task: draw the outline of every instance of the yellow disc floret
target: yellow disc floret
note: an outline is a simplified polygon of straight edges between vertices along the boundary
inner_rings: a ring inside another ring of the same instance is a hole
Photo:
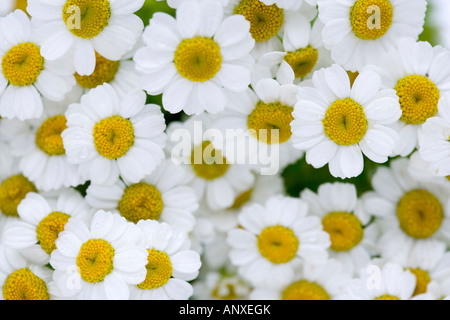
[[[143,282],[136,286],[139,288],[144,290],[149,289],[155,289],[160,287],[164,285],[168,282],[172,275],[173,268],[169,256],[165,252],[154,249],[148,249],[148,262],[146,266],[147,272],[146,278]]]
[[[191,157],[191,164],[196,175],[201,178],[208,180],[213,180],[223,176],[228,171],[229,165],[226,159],[222,154],[220,150],[215,149],[210,141],[205,141],[200,145],[195,146],[192,152]]]
[[[136,223],[140,220],[158,220],[164,208],[163,200],[160,192],[155,186],[143,182],[131,185],[126,188],[118,205],[118,209],[121,215],[125,217],[129,221]]]
[[[300,78],[301,79],[310,74],[316,65],[319,57],[319,51],[310,46],[294,51],[288,51],[284,59],[291,67],[293,70],[296,78]]]
[[[292,115],[293,107],[284,105],[279,102],[269,103],[267,104],[261,101],[259,101],[252,112],[248,117],[247,121],[247,125],[250,133],[253,135],[260,141],[267,144],[272,144],[283,143],[289,140],[292,134],[291,127],[291,123],[294,119]]]
[[[65,151],[61,134],[67,127],[66,123],[66,119],[64,115],[58,115],[47,119],[48,120],[44,121],[37,131],[35,140],[38,147],[49,156],[53,156],[64,155]]]
[[[375,40],[385,35],[392,25],[393,17],[393,8],[391,4],[388,0],[357,0],[350,12],[350,20],[353,33],[359,38],[363,40]]]
[[[299,245],[299,240],[291,229],[278,225],[276,226],[267,227],[257,236],[257,244],[259,251],[263,257],[276,264],[285,263],[289,262],[296,256]]]
[[[366,133],[368,128],[368,122],[365,115],[363,107],[350,98],[346,98],[341,100],[336,100],[327,110],[324,118],[322,122],[326,136],[339,145],[353,145],[358,143],[362,140]]]
[[[176,50],[174,57],[174,61],[176,68],[181,76],[191,81],[198,82],[203,82],[212,79],[220,69],[222,64],[222,57],[219,45],[213,40],[209,38],[197,36],[193,38],[181,41]]]
[[[275,4],[268,6],[261,1],[257,0],[241,0],[234,10],[234,14],[238,14],[243,15],[250,24],[250,32],[254,40],[258,42],[268,40],[277,34],[281,28],[284,22],[284,12]]]
[[[18,217],[17,207],[20,203],[26,196],[30,192],[37,192],[36,186],[25,177],[20,174],[8,178],[4,180],[0,186],[0,210],[4,215]]]
[[[69,215],[64,213],[55,211],[51,213],[43,219],[41,221],[38,225],[36,229],[37,239],[40,245],[44,251],[50,254],[56,249],[55,241],[58,237],[60,232],[64,230],[65,225],[68,221],[70,217]]]
[[[374,298],[374,300],[400,300],[400,298],[398,298],[398,297],[386,294],[382,295],[378,297]]]
[[[362,241],[364,231],[361,222],[354,214],[347,212],[331,212],[325,216],[322,220],[323,229],[330,235],[331,249],[337,251],[349,251]]]
[[[410,75],[399,80],[395,88],[397,93],[402,111],[402,117],[399,119],[408,124],[422,124],[429,118],[434,116],[438,110],[438,103],[440,99],[440,92],[436,85],[427,77],[419,75]]]
[[[112,116],[99,121],[94,127],[93,133],[95,146],[99,154],[104,157],[111,160],[119,158],[125,155],[134,144],[134,129],[131,121],[120,116]]]
[[[438,198],[428,191],[420,189],[416,189],[408,192],[401,198],[397,206],[397,215],[401,228],[405,233],[414,238],[421,239],[427,238],[434,234],[440,227],[444,216],[442,205]]]
[[[8,80],[10,84],[17,86],[28,86],[35,83],[44,68],[44,59],[40,53],[40,49],[36,44],[29,42],[24,42],[12,47],[9,51],[5,53],[2,59],[2,70],[4,77]]]
[[[50,298],[46,283],[40,278],[33,273],[29,268],[23,268],[15,271],[6,278],[3,288],[3,296],[4,300],[48,300]]]
[[[415,275],[416,279],[416,286],[413,295],[414,296],[425,293],[427,291],[427,287],[430,282],[431,282],[431,278],[428,272],[419,268],[409,268],[406,270],[408,270]]]
[[[83,280],[90,283],[102,282],[106,276],[111,273],[113,269],[114,249],[110,243],[103,239],[91,239],[82,244],[77,257],[76,262],[79,269],[80,275]]]
[[[77,37],[85,39],[90,39],[99,35],[108,24],[111,16],[111,10],[109,0],[69,0],[65,2],[63,9],[62,16],[65,23],[70,32]]]
[[[330,296],[323,287],[316,283],[305,280],[300,280],[290,285],[283,290],[281,298],[283,300],[330,300]]]
[[[27,13],[27,9],[26,11],[28,5],[27,0],[15,0],[15,9],[18,9],[24,11],[26,13]]]
[[[359,75],[359,72],[355,71],[357,72],[348,71],[348,70],[346,71],[349,77],[350,82],[350,86],[353,87],[353,85],[356,79]]]
[[[81,76],[77,73],[74,75],[77,83],[82,87],[86,89],[92,89],[96,87],[105,83],[109,83],[113,81],[119,69],[120,65],[120,61],[112,61],[108,60],[96,52],[95,54],[96,58],[96,63],[94,72],[90,75]]]

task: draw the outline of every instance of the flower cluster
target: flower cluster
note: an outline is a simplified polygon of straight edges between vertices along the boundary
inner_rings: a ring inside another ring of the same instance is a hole
[[[151,300],[223,299],[228,300],[381,300],[450,299],[450,49],[418,39],[424,30],[427,0],[30,0],[1,0],[0,17],[0,300],[84,299]]]

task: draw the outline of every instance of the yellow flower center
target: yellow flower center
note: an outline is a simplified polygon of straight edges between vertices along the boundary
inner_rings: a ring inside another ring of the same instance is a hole
[[[434,234],[440,227],[444,216],[443,208],[438,198],[426,190],[417,189],[408,192],[401,198],[397,206],[397,216],[402,230],[408,235],[414,238],[421,239],[427,238]]]
[[[94,283],[103,281],[106,276],[111,273],[113,269],[114,249],[108,241],[101,239],[91,239],[81,245],[76,261],[82,279],[87,282]]]
[[[353,145],[359,143],[365,135],[368,128],[368,122],[364,113],[363,107],[350,98],[346,98],[341,100],[336,100],[327,110],[324,118],[322,122],[326,136],[339,145]]]
[[[408,270],[414,274],[416,278],[416,286],[413,295],[414,296],[425,293],[427,291],[427,287],[430,282],[431,282],[431,278],[428,272],[419,268],[409,268],[406,270]]]
[[[388,0],[358,0],[351,9],[350,14],[350,20],[353,32],[357,37],[363,40],[375,40],[383,36],[388,31],[392,24],[393,18],[393,8],[391,4]]]
[[[386,294],[385,294],[383,295],[382,295],[378,297],[374,298],[374,300],[400,300],[400,298],[390,295]]]
[[[440,94],[439,90],[434,83],[425,76],[417,75],[410,75],[399,80],[395,88],[397,93],[402,111],[402,115],[400,119],[401,120],[408,124],[422,124],[429,118],[434,116],[438,110],[438,103],[440,98]]]
[[[201,145],[195,146],[192,152],[191,157],[191,164],[196,175],[201,178],[208,180],[213,180],[223,176],[228,171],[229,165],[226,159],[222,154],[221,150],[215,149],[210,141],[204,141]]]
[[[246,190],[248,191],[243,192],[236,197],[234,202],[230,209],[238,209],[242,207],[245,204],[249,202],[251,198],[253,193],[253,189]]]
[[[37,190],[33,183],[28,180],[27,178],[20,174],[8,178],[4,180],[0,187],[0,210],[4,215],[9,216],[18,217],[17,207],[20,203],[26,196],[30,192],[37,192]]]
[[[63,140],[61,136],[62,132],[67,128],[65,115],[58,115],[45,120],[37,131],[35,139],[36,143],[40,150],[41,150],[50,156],[57,156],[65,154],[65,150],[63,144]]]
[[[174,57],[174,62],[179,74],[190,81],[199,82],[203,82],[209,80],[215,76],[220,69],[222,64],[222,57],[219,45],[213,40],[209,38],[197,36],[193,38],[181,41],[176,50]]]
[[[15,271],[7,277],[3,287],[3,296],[4,300],[49,300],[49,295],[46,283],[27,268],[23,268]]]
[[[346,212],[331,212],[324,217],[322,221],[323,229],[330,235],[331,249],[337,251],[349,251],[362,241],[364,231],[360,220],[353,214]]]
[[[281,299],[284,300],[330,300],[330,296],[323,288],[323,287],[316,283],[305,280],[301,280],[293,283],[283,290]]]
[[[164,208],[163,200],[160,192],[155,186],[144,183],[139,183],[128,186],[125,190],[123,195],[118,205],[118,209],[122,216],[123,216],[129,221],[136,223],[140,220],[158,220]]]
[[[111,10],[109,0],[67,0],[64,6],[62,14],[63,20],[71,33],[77,37],[88,39],[98,36],[108,24],[111,16]]]
[[[155,249],[148,249],[148,262],[146,266],[147,271],[146,278],[143,282],[138,285],[138,288],[145,290],[148,289],[155,289],[160,287],[164,285],[168,282],[172,275],[172,265],[169,256],[165,252],[159,251]]]
[[[37,239],[40,245],[44,251],[50,254],[56,249],[55,241],[58,237],[60,232],[64,231],[65,224],[69,221],[70,216],[64,213],[60,212],[53,212],[40,221],[36,229]]]
[[[96,52],[95,54],[96,58],[96,64],[94,72],[90,75],[86,76],[82,76],[77,73],[74,75],[77,83],[82,87],[86,89],[92,89],[96,87],[105,83],[109,83],[114,80],[120,66],[120,61],[112,61],[108,60]]]
[[[263,257],[276,264],[285,263],[289,262],[296,256],[299,245],[299,241],[292,230],[286,227],[277,225],[265,228],[257,237],[257,244],[259,251]]]
[[[37,80],[41,72],[44,68],[44,59],[40,53],[40,49],[36,44],[29,42],[21,43],[11,48],[9,51],[5,53],[2,59],[2,71],[4,76],[9,82],[11,84],[15,86],[28,86],[34,84]]]
[[[101,156],[111,160],[119,158],[125,155],[134,144],[134,129],[131,121],[120,116],[112,116],[107,118],[103,119],[94,126],[93,135],[96,149]]]
[[[268,144],[284,143],[290,139],[292,134],[291,127],[291,123],[294,119],[292,115],[293,107],[283,105],[279,102],[265,104],[264,102],[259,101],[252,112],[248,117],[247,124],[250,133],[261,142]]]
[[[257,0],[241,0],[234,10],[234,14],[238,14],[243,15],[250,24],[250,32],[254,40],[258,42],[267,41],[278,33],[284,22],[284,12],[275,4],[268,6],[261,1]]]
[[[294,51],[287,52],[287,54],[284,59],[291,67],[293,70],[296,78],[300,78],[301,79],[310,74],[316,65],[319,57],[319,53],[317,49],[315,49],[310,46]]]

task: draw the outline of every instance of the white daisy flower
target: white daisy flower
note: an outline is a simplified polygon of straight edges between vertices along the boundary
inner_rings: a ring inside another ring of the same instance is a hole
[[[291,123],[294,119],[292,115],[297,99],[299,87],[293,84],[281,84],[273,79],[261,79],[254,88],[238,94],[230,95],[231,99],[226,109],[213,119],[212,127],[223,131],[224,141],[218,141],[213,142],[216,147],[223,150],[226,158],[233,159],[246,157],[246,163],[251,165],[262,174],[277,174],[281,169],[303,157],[303,152],[293,147],[291,136]],[[230,137],[226,132],[230,129],[234,129],[234,135]]]
[[[405,270],[401,265],[390,261],[380,261],[377,259],[367,266],[361,271],[360,276],[354,279],[346,286],[345,291],[340,297],[341,300],[411,300],[416,284],[416,277],[409,270]]]
[[[168,223],[173,226],[176,226],[188,232],[192,230],[196,222],[194,215],[198,207],[198,201],[192,188],[187,185],[187,179],[186,167],[179,165],[175,165],[170,159],[166,159],[157,167],[153,173],[145,177],[137,183],[131,184],[127,184],[119,180],[112,186],[91,184],[86,191],[86,200],[94,208],[103,209],[120,214],[131,222],[136,223],[140,220],[155,220]]]
[[[248,300],[249,294],[251,290],[249,283],[242,279],[239,275],[213,271],[208,271],[207,273],[193,283],[194,292],[193,295],[193,300]]]
[[[300,87],[298,97],[293,114],[294,120],[291,124],[293,144],[295,148],[306,150],[306,162],[316,168],[320,168],[328,164],[330,172],[334,177],[349,178],[362,174],[364,164],[363,154],[371,160],[377,163],[384,163],[392,153],[399,135],[388,125],[397,121],[401,115],[398,97],[393,89],[382,89],[380,75],[368,68],[361,71],[351,87],[348,73],[340,65],[334,65],[328,68],[315,72],[312,79],[312,87]]]
[[[50,291],[49,284],[52,279],[52,271],[50,268],[40,265],[29,263],[17,250],[12,250],[8,247],[0,244],[0,300],[53,300],[53,296]]]
[[[271,50],[263,54],[255,63],[256,67],[254,69],[252,83],[256,83],[259,79],[266,77],[276,78],[281,84],[290,83],[300,83],[305,79],[310,79],[314,72],[322,68],[331,66],[333,62],[331,59],[329,50],[324,47],[321,37],[323,25],[320,20],[316,20],[312,23],[304,16],[299,16],[299,26],[285,26],[288,27],[295,27],[295,32],[288,33],[288,35],[293,34],[297,35],[296,39],[288,36],[282,39],[282,48]]]
[[[35,37],[31,22],[26,14],[21,10],[17,10],[0,19],[0,36],[3,40],[0,46],[1,67],[0,80],[0,117],[11,119],[16,118],[20,120],[39,118],[43,112],[43,106],[42,97],[55,101],[61,101],[74,85],[73,69],[70,64],[64,59],[49,61],[42,56],[42,43]]]
[[[50,116],[44,116],[40,118],[34,123],[26,127],[26,130],[15,136],[11,141],[11,151],[17,159],[19,168],[25,177],[26,177],[36,185],[37,189],[44,191],[57,190],[63,187],[75,187],[86,182],[79,174],[77,166],[68,162],[61,136],[62,132],[67,128],[64,113],[60,113]]]
[[[365,214],[365,212],[358,209],[362,202],[358,198],[356,187],[352,184],[348,183],[335,182],[321,184],[316,193],[308,189],[304,189],[300,194],[300,198],[309,204],[310,213],[317,216],[321,219],[323,228],[330,236],[331,245],[329,251],[330,257],[335,259],[341,263],[349,274],[353,275],[360,270],[364,266],[369,263],[376,247],[377,235],[377,231],[374,225],[367,226],[370,222],[371,217]]]
[[[141,283],[145,278],[148,253],[141,243],[142,239],[141,231],[135,224],[128,222],[120,215],[98,210],[92,218],[90,225],[75,217],[71,217],[55,242],[57,248],[51,253],[50,264],[54,270],[53,278],[56,288],[63,298],[68,298],[86,300],[96,299],[103,300],[128,300],[131,286]]]
[[[128,52],[120,59],[116,61],[108,60],[96,52],[95,51],[96,61],[95,68],[93,73],[89,75],[82,75],[75,73],[75,79],[78,86],[83,89],[83,92],[86,93],[90,90],[95,88],[105,83],[110,84],[117,92],[120,97],[124,97],[129,92],[137,88],[141,88],[141,79],[139,73],[136,72],[135,63],[132,58],[137,48],[136,49]]]
[[[382,257],[405,266],[409,266],[426,270],[433,268],[440,261],[450,242],[450,213],[448,204],[450,193],[450,183],[444,185],[438,176],[438,182],[433,182],[431,178],[427,179],[418,179],[409,173],[408,158],[399,158],[392,161],[389,167],[379,167],[373,176],[372,181],[373,191],[368,191],[364,206],[367,212],[375,217],[375,222],[379,226],[380,236],[378,243]]]
[[[254,183],[255,177],[250,166],[236,163],[234,159],[228,160],[220,149],[216,149],[208,136],[208,130],[212,129],[210,115],[204,112],[203,114],[189,117],[185,122],[174,122],[170,123],[167,134],[172,143],[167,148],[170,157],[174,163],[185,166],[187,169],[189,185],[192,186],[200,204],[203,200],[209,208],[215,211],[231,207],[237,196],[250,189]]]
[[[50,2],[45,0],[30,0],[27,9],[36,28],[37,38],[41,40],[42,45],[41,50],[43,57],[49,60],[54,60],[64,56],[70,56],[76,72],[81,75],[89,75],[94,72],[96,64],[96,52],[108,60],[118,61],[130,50],[134,47],[144,27],[143,21],[134,13],[142,7],[144,0],[59,0]]]
[[[151,220],[141,220],[136,225],[142,230],[143,236],[143,244],[148,253],[148,261],[146,267],[147,272],[144,280],[130,289],[130,299],[135,300],[187,300],[192,296],[193,292],[192,285],[188,282],[195,279],[198,275],[201,265],[200,256],[197,252],[190,249],[190,244],[188,236],[185,232],[173,227],[165,222],[161,223]]]
[[[50,258],[50,254],[56,249],[55,242],[60,232],[64,230],[65,225],[70,217],[76,217],[85,221],[89,221],[91,213],[90,208],[85,201],[79,192],[72,189],[62,189],[56,199],[45,197],[37,193],[31,192],[22,200],[17,209],[20,219],[10,223],[8,228],[2,235],[4,243],[12,248],[19,250],[26,253],[27,258],[36,263],[47,264]]]
[[[205,110],[211,113],[217,113],[224,109],[227,102],[227,91],[238,92],[247,88],[250,83],[250,76],[253,60],[249,54],[254,45],[254,41],[249,32],[249,23],[241,16],[224,17],[222,4],[217,1],[200,2],[196,1],[181,2],[177,9],[175,18],[165,13],[156,12],[153,16],[143,35],[145,46],[137,51],[134,57],[137,70],[143,74],[141,83],[149,95],[158,95],[162,93],[163,108],[172,113],[177,113],[183,111],[188,115],[199,114]]]
[[[297,7],[299,0],[279,0],[275,1],[271,0],[230,0],[225,9],[226,16],[235,15],[242,15],[250,24],[250,32],[255,42],[255,48],[279,36],[282,38],[288,38],[294,41],[306,36],[297,31],[302,30],[304,23],[303,19],[306,17],[308,21],[312,21],[317,15],[317,7],[306,4]]]
[[[105,84],[91,90],[81,98],[81,103],[71,104],[65,114],[68,128],[62,133],[63,143],[69,163],[78,165],[80,176],[96,184],[114,184],[121,177],[128,183],[136,183],[146,175],[151,173],[164,158],[163,148],[165,144],[165,120],[160,107],[152,104],[146,106],[146,94],[137,88],[121,99],[111,85]]]
[[[382,53],[387,50],[400,47],[399,40],[405,37],[411,37],[417,39],[423,28],[427,4],[426,0],[411,0],[406,2],[402,0],[347,0],[343,1],[327,0],[318,0],[319,18],[324,24],[322,38],[326,47],[331,50],[332,59],[338,64],[351,71],[356,71],[368,64],[376,64]]]
[[[380,61],[376,68],[382,79],[382,87],[395,90],[399,98],[402,114],[401,119],[392,126],[399,134],[399,139],[393,155],[408,156],[418,146],[418,136],[428,118],[433,117],[438,114],[438,104],[440,99],[450,93],[450,70],[447,66],[447,62],[450,57],[450,51],[440,46],[433,47],[427,42],[421,41],[417,42],[411,38],[404,38],[399,41],[399,49],[387,52],[381,56]]]
[[[439,176],[450,176],[450,166],[448,165],[450,154],[450,144],[449,140],[450,134],[450,93],[448,93],[440,99],[438,106],[438,113],[435,117],[428,118],[422,126],[422,130],[419,134],[419,152],[422,159],[429,164],[429,170]]]
[[[270,197],[264,206],[259,204],[249,205],[243,208],[239,217],[240,227],[229,231],[227,241],[231,248],[229,256],[233,265],[237,266],[239,274],[254,286],[278,287],[286,285],[293,281],[296,268],[304,261],[315,264],[324,263],[328,257],[327,249],[330,245],[329,235],[322,228],[319,218],[308,214],[308,207],[306,203],[298,199],[279,195]]]
[[[257,287],[253,289],[249,295],[249,300],[335,300],[344,292],[346,284],[350,281],[351,277],[341,263],[333,259],[329,259],[324,263],[319,265],[315,265],[307,263],[303,264],[293,280],[287,285],[276,288],[269,288]]]

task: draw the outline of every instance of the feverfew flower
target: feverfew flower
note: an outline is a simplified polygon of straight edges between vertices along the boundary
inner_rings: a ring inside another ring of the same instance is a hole
[[[424,179],[418,179],[409,172],[408,159],[400,158],[392,161],[389,167],[379,167],[372,177],[372,186],[374,190],[366,193],[364,208],[369,214],[373,215],[380,231],[380,236],[378,242],[381,256],[385,259],[407,266],[428,270],[434,267],[442,258],[450,241],[450,224],[448,200],[450,195],[450,181],[445,186],[439,177]]]
[[[141,244],[142,238],[141,231],[135,224],[128,222],[120,215],[100,210],[95,213],[90,224],[86,224],[81,220],[75,217],[71,217],[55,242],[57,248],[51,253],[50,264],[54,270],[53,279],[56,290],[61,298],[88,300],[94,299],[105,300],[125,300],[129,298],[130,286],[141,283],[145,278],[148,252]]]
[[[155,220],[168,223],[179,228],[189,232],[194,228],[196,221],[194,214],[198,207],[198,201],[193,189],[188,184],[186,167],[179,165],[175,165],[170,159],[166,159],[156,168],[152,174],[146,176],[137,183],[127,184],[119,180],[114,184],[110,186],[106,185],[91,184],[86,191],[86,200],[94,208],[109,210],[120,214],[131,222],[136,223],[140,220]]]
[[[224,18],[222,4],[217,1],[200,2],[196,1],[187,1],[180,4],[177,9],[176,18],[164,13],[155,13],[143,35],[145,46],[137,51],[134,57],[137,70],[143,73],[142,80],[143,87],[149,94],[154,95],[162,94],[163,108],[172,113],[183,111],[188,115],[199,114],[206,110],[211,113],[217,113],[226,107],[228,91],[237,92],[244,90],[250,83],[250,72],[253,61],[250,55],[250,50],[254,47],[254,42],[249,32],[249,23],[240,15]]]
[[[398,122],[391,125],[399,134],[399,139],[392,155],[409,156],[419,145],[419,136],[424,123],[430,118],[437,115],[440,98],[450,93],[450,68],[446,67],[450,54],[449,50],[439,45],[432,47],[430,43],[422,41],[417,42],[411,38],[400,39],[398,49],[385,52],[381,57],[379,63],[376,67],[376,71],[380,74],[383,88],[394,89],[399,98],[402,114]]]
[[[201,265],[200,256],[197,252],[190,249],[190,242],[187,233],[166,223],[161,223],[151,220],[140,220],[137,225],[142,230],[143,238],[143,246],[147,249],[148,255],[146,268],[147,272],[145,279],[140,283],[132,287],[130,293],[130,299],[143,300],[187,300],[193,295],[193,286],[188,282],[197,278]]]
[[[143,21],[133,13],[142,7],[144,0],[118,0],[114,1],[104,0],[59,0],[50,2],[45,0],[30,0],[27,9],[36,28],[37,37],[42,43],[41,51],[44,58],[50,60],[54,60],[66,55],[71,58],[71,63],[74,67],[76,72],[81,75],[89,75],[93,73],[96,65],[96,52],[108,60],[118,61],[130,50],[135,46],[144,26]]]
[[[369,64],[376,64],[382,53],[387,50],[402,47],[399,43],[400,39],[407,37],[417,39],[423,28],[427,4],[426,0],[411,0],[406,2],[402,0],[348,0],[344,1],[326,0],[318,0],[319,18],[324,24],[322,38],[326,47],[331,50],[331,55],[333,60],[347,69],[354,72]]]
[[[157,105],[146,105],[146,94],[142,90],[136,89],[127,94],[124,98],[120,98],[115,90],[107,83],[91,90],[81,98],[80,103],[71,104],[65,114],[67,121],[67,129],[61,134],[69,163],[78,165],[80,175],[93,183],[100,184],[114,184],[121,177],[127,182],[136,183],[146,175],[151,173],[164,158],[163,148],[165,144],[165,123],[161,108]]]
[[[319,218],[308,214],[308,205],[299,199],[275,195],[268,199],[265,205],[252,204],[243,208],[238,218],[240,227],[229,231],[227,241],[231,248],[229,255],[232,264],[236,266],[240,275],[254,286],[277,287],[289,284],[294,279],[295,271],[303,261],[315,264],[324,263],[328,257],[327,249],[330,245],[329,235],[323,230]]]
[[[360,175],[364,166],[363,154],[371,160],[378,163],[385,163],[394,150],[398,136],[396,132],[387,126],[397,121],[401,115],[401,111],[395,91],[391,89],[382,89],[380,76],[371,69],[362,70],[351,87],[348,73],[340,65],[334,65],[328,68],[317,71],[312,77],[312,86],[300,87],[298,95],[298,101],[295,105],[293,113],[294,120],[291,124],[293,144],[295,148],[306,150],[306,162],[316,168],[320,168],[328,164],[330,172],[334,177],[348,178]]]
[[[360,210],[361,201],[358,197],[356,188],[353,184],[347,183],[336,182],[322,184],[318,187],[317,194],[308,189],[303,190],[300,194],[300,198],[309,204],[310,209],[310,213],[317,216],[321,219],[323,228],[330,236],[331,245],[329,251],[330,257],[335,259],[342,263],[346,271],[351,275],[357,272],[370,261],[372,255],[376,254],[377,229],[373,225],[367,226],[370,222],[371,217],[364,212],[364,210]]]
[[[12,250],[7,246],[0,244],[0,300],[49,300],[55,298],[50,291],[49,285],[52,279],[52,270],[46,266],[30,263],[17,250]]]
[[[0,36],[3,40],[0,46],[1,67],[0,78],[0,116],[4,118],[24,120],[38,118],[42,115],[44,109],[42,97],[55,101],[61,101],[74,85],[73,68],[65,59],[50,61],[42,56],[42,43],[35,37],[31,22],[26,14],[21,10],[17,10],[0,19]]]
[[[89,207],[79,192],[72,189],[62,189],[55,198],[45,197],[37,193],[31,192],[21,201],[17,209],[20,220],[11,222],[3,234],[3,240],[5,244],[13,248],[22,252],[27,252],[27,257],[37,263],[45,264],[49,261],[51,252],[56,249],[55,242],[60,232],[64,230],[65,225],[71,217],[76,217],[86,222],[91,219],[91,212]]]
[[[249,299],[260,300],[335,300],[342,295],[351,278],[351,276],[342,264],[332,258],[322,264],[316,265],[305,262],[297,272],[294,280],[286,286],[281,286],[277,288],[271,288],[257,287],[252,290],[249,295]]]

